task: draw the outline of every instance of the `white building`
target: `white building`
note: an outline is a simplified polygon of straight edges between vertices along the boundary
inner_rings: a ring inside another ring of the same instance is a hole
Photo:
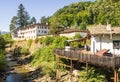
[[[16,29],[17,31],[17,40],[22,40],[35,39],[37,37],[49,34],[49,25],[47,24],[41,24],[37,23],[39,24],[35,24],[27,26],[22,28]],[[12,38],[15,39],[14,37]],[[13,36],[15,35],[11,35]]]
[[[108,26],[102,25],[98,25],[88,28],[89,33],[91,36],[91,43],[90,48],[91,46],[91,52],[95,52],[96,53],[98,51],[105,49],[109,49],[109,52],[116,55],[120,55],[120,27],[111,27],[111,25],[106,25]]]
[[[64,36],[69,38],[73,38],[76,34],[80,34],[81,37],[85,37],[87,34],[87,32],[85,31],[83,31],[79,29],[66,29],[60,32],[60,36]]]

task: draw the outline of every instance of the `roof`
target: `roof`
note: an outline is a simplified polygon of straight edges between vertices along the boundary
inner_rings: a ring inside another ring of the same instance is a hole
[[[29,28],[35,28],[35,26],[50,26],[48,24],[42,23],[39,23],[30,25],[20,28],[16,29],[19,30],[17,29],[23,30]]]
[[[79,32],[85,32],[85,33],[87,32],[79,29],[66,29],[64,30],[63,30],[59,33],[63,34],[66,33]]]
[[[88,30],[90,33],[90,34],[95,35],[107,34],[111,34],[109,33],[114,34],[120,34],[120,27],[111,27],[111,25],[94,25],[93,27],[89,27]]]
[[[86,39],[86,37],[77,39],[69,40],[65,40],[68,42],[75,42],[82,41]]]

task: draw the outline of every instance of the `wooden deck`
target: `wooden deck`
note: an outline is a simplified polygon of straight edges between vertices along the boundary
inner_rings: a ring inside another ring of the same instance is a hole
[[[105,67],[112,68],[116,69],[114,68],[119,68],[120,66],[120,57],[113,57],[105,56],[101,56],[90,54],[84,54],[81,52],[79,51],[81,50],[75,50],[65,51],[65,49],[55,49],[54,51],[55,55],[57,55],[63,58],[65,58],[78,61],[80,62],[84,62],[89,64]]]

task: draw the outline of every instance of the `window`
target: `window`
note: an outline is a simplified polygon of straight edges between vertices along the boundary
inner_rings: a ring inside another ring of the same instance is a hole
[[[120,49],[120,40],[116,40],[114,41],[113,42],[113,49]]]
[[[44,31],[44,33],[47,33],[47,31]]]

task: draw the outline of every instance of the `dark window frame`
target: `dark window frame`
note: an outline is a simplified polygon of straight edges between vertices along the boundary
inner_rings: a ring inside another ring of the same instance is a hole
[[[113,49],[120,49],[120,40],[113,40]]]

